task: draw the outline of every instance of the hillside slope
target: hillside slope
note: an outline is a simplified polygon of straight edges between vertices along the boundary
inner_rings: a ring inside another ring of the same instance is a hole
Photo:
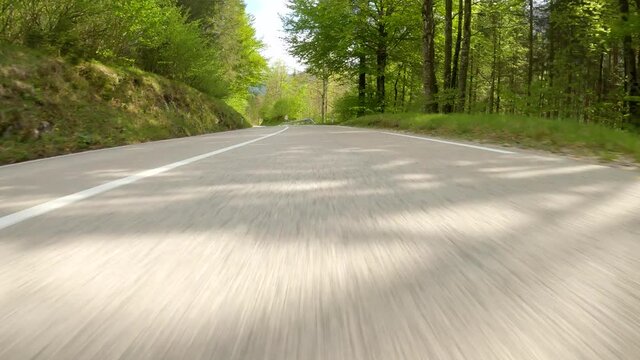
[[[10,163],[92,149],[177,137],[188,136],[251,126],[242,116],[222,101],[210,97],[186,85],[135,69],[126,69],[109,66],[96,62],[86,62],[71,64],[63,59],[47,56],[33,50],[12,46],[0,45],[0,164]]]

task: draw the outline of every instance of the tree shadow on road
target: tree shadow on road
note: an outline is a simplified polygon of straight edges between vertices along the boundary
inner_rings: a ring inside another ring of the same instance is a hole
[[[190,358],[285,358],[284,353],[293,358],[410,358],[418,354],[424,358],[620,358],[639,353],[640,310],[638,302],[640,189],[636,173],[611,170],[603,166],[529,154],[501,155],[453,151],[448,146],[432,146],[427,157],[423,147],[409,146],[376,134],[376,146],[320,134],[312,146],[304,143],[305,128],[279,142],[255,144],[271,151],[240,151],[232,158],[218,157],[172,172],[169,176],[148,179],[4,231],[1,244],[11,252],[20,279],[42,283],[40,292],[16,294],[31,298],[27,304],[49,303],[62,314],[72,314],[79,306],[86,314],[101,313],[88,332],[101,337],[100,344],[127,342],[124,358],[155,359]],[[36,263],[34,257],[77,264],[61,272]],[[122,304],[99,308],[97,299],[118,299],[123,290],[129,294]],[[56,338],[65,338],[75,321],[54,325]],[[89,350],[72,344],[67,347],[79,358]],[[34,322],[53,323],[53,314],[42,314]],[[24,335],[20,343],[26,348],[31,335],[18,332],[12,338]],[[138,336],[119,341],[118,329]],[[129,324],[127,330],[114,324],[119,321]],[[74,284],[61,283],[77,276]]]

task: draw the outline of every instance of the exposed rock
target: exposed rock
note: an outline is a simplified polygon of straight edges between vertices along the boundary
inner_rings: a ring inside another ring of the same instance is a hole
[[[53,125],[48,121],[42,121],[38,127],[38,130],[43,133],[45,133],[49,132],[53,130]]]
[[[53,127],[51,123],[47,121],[41,121],[37,128],[36,128],[31,131],[31,135],[33,140],[37,140],[41,138],[43,134],[45,134],[52,131]]]

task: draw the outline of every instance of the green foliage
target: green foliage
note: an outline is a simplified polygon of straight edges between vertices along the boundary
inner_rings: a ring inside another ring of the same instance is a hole
[[[269,119],[279,120],[292,119],[299,119],[302,109],[302,105],[298,99],[294,98],[281,98],[277,100],[269,111],[268,116]]]
[[[334,110],[337,120],[341,122],[344,121],[355,118],[360,114],[365,114],[369,115],[374,113],[375,103],[370,102],[363,107],[357,95],[346,94],[340,98],[337,102]]]
[[[337,0],[327,0],[318,2],[307,0],[291,0],[288,6],[293,12],[283,18],[283,23],[286,34],[286,39],[290,46],[291,53],[304,61],[309,67],[311,71],[317,74],[330,73],[335,73],[347,70],[349,66],[349,59],[354,56],[351,46],[356,35],[354,18],[351,4],[345,1]]]
[[[211,40],[217,53],[211,56],[217,56],[219,60],[217,65],[224,81],[229,84],[229,89],[232,94],[242,93],[246,95],[249,87],[261,84],[267,69],[267,62],[259,52],[264,45],[256,39],[256,33],[252,26],[252,20],[245,12],[244,2],[240,0],[220,0],[212,1],[211,14],[201,19],[206,37]]]
[[[359,74],[366,73],[366,84],[376,82],[376,87],[365,85],[362,91],[366,92],[365,97],[371,97],[373,92],[377,101],[358,104],[360,108],[382,109],[399,106],[395,94],[392,102],[385,85],[401,76],[403,80],[401,86],[407,87],[407,64],[415,65],[415,50],[420,48],[421,29],[420,18],[420,5],[418,1],[393,0],[365,1],[329,0],[290,0],[289,4],[290,14],[282,18],[290,53],[299,58],[309,66],[309,72],[320,77],[336,75],[355,84],[359,83]],[[403,69],[400,73],[390,72],[392,67]],[[393,86],[399,86],[396,81]]]
[[[95,61],[82,62],[74,66],[63,59],[44,55],[36,51],[20,47],[2,45],[0,49],[0,163],[8,163],[84,150],[240,128],[249,126],[241,115],[224,103],[181,83],[138,70],[108,66]]]
[[[258,84],[266,67],[266,62],[259,53],[262,44],[255,39],[255,33],[241,0],[181,1],[181,7],[173,0],[0,0],[0,40],[57,53],[79,61],[83,59],[94,59],[122,65],[132,65],[188,84],[211,95],[219,97],[234,96],[248,96],[249,87]]]
[[[206,17],[211,11],[214,5],[215,1],[209,0],[178,0],[178,2],[183,8],[187,10],[191,19],[201,19]]]
[[[436,83],[439,111],[454,108],[460,111],[479,113],[525,114],[556,118],[569,118],[621,128],[623,123],[640,122],[639,114],[625,114],[633,111],[631,104],[636,104],[638,75],[632,69],[631,59],[637,56],[640,45],[640,11],[637,1],[621,0],[556,0],[552,1],[489,0],[472,2],[469,67],[466,75],[461,75],[462,53],[453,58],[455,76],[450,87],[445,83],[443,71],[445,67],[445,1],[434,2],[435,34],[435,80],[427,81]],[[342,118],[373,111],[401,112],[421,108],[425,105],[422,44],[423,28],[419,1],[387,0],[366,1],[354,0],[289,0],[290,13],[282,19],[290,52],[308,65],[310,72],[320,76],[329,74],[351,84],[351,88],[337,110]],[[453,0],[452,31],[454,42],[463,27],[457,20],[463,18],[459,2]],[[463,77],[467,90],[462,95],[457,87]],[[623,17],[619,5],[626,2],[630,10]],[[623,39],[627,44],[628,50],[623,49]]]
[[[291,120],[306,118],[312,118],[319,122],[321,118],[321,104],[322,80],[308,73],[290,73],[283,63],[276,63],[268,71],[263,85],[254,89],[252,97],[247,102],[246,112],[251,121],[257,124],[261,123],[271,125],[281,123],[285,117]],[[328,98],[334,99],[337,85],[334,90],[330,92]]]

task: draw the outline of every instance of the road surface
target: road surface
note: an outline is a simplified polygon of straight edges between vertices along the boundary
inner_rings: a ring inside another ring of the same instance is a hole
[[[0,168],[0,359],[190,359],[640,359],[640,173],[526,151],[433,141],[370,130],[320,127],[259,128],[96,151]]]

